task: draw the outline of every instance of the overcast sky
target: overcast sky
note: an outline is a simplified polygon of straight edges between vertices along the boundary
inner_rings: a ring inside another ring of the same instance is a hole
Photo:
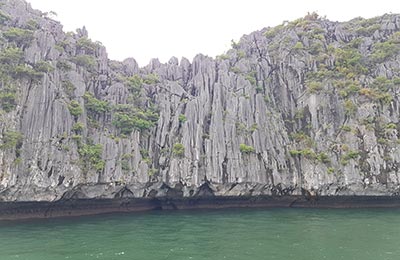
[[[400,0],[366,0],[362,1],[350,0],[278,0],[272,1],[262,0],[113,0],[28,0],[33,8],[48,12],[53,11],[57,13],[55,19],[61,21],[66,31],[73,31],[85,25],[89,33],[89,37],[104,44],[111,59],[122,60],[128,57],[134,57],[138,62],[140,66],[145,66],[151,58],[159,58],[161,62],[166,62],[173,56],[180,58],[184,56],[191,60],[196,54],[201,53],[214,57],[229,49],[231,40],[239,40],[242,35],[265,27],[278,25],[287,20],[292,20],[303,16],[309,12],[315,11],[331,20],[338,21],[346,21],[358,16],[368,18],[387,13],[400,13]]]

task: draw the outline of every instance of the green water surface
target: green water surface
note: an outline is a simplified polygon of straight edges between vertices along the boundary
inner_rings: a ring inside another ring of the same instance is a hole
[[[18,259],[23,260],[45,260],[68,259],[74,260],[93,259],[128,259],[147,260],[169,259],[173,260],[186,259],[236,259],[240,260],[255,259],[332,260],[346,259],[363,260],[400,260],[400,209],[370,210],[356,210],[284,209],[270,209],[256,210],[242,209],[241,210],[185,211],[169,212],[164,211],[135,214],[106,215],[93,217],[11,222],[0,222],[0,260]]]

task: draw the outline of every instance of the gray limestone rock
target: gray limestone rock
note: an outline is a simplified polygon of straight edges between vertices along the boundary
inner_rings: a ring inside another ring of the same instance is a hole
[[[24,44],[14,43],[23,53],[22,67],[37,70],[42,73],[12,78],[16,105],[10,110],[1,109],[0,117],[0,201],[55,201],[61,199],[223,196],[300,195],[305,192],[327,196],[362,195],[399,195],[400,180],[399,175],[400,155],[399,128],[400,104],[399,92],[400,42],[400,15],[386,15],[368,20],[355,19],[346,23],[336,23],[310,16],[275,28],[268,28],[246,35],[225,54],[215,59],[199,54],[191,62],[184,57],[180,62],[174,56],[166,65],[153,58],[148,66],[141,69],[133,58],[118,62],[109,60],[104,46],[90,41],[85,27],[73,35],[64,33],[61,25],[22,1],[2,1],[1,16],[9,17],[0,25],[3,33],[12,28],[30,28],[32,41]],[[387,57],[380,49],[386,47],[381,43],[387,43],[394,51]],[[1,84],[0,95],[6,91],[6,84]],[[1,43],[1,53],[7,49],[7,43]],[[50,68],[38,70],[40,64]]]

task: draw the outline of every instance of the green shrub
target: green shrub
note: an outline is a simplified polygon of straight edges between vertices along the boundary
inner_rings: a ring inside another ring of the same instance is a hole
[[[394,123],[389,123],[384,127],[387,129],[397,129],[397,125]]]
[[[301,155],[301,150],[290,150],[289,153],[292,157],[293,156]]]
[[[256,88],[256,92],[257,94],[265,92],[264,91],[264,89],[262,85],[257,85]]]
[[[40,27],[39,23],[35,20],[32,19],[28,21],[25,27],[27,29],[33,31],[39,29]]]
[[[139,94],[142,88],[143,83],[144,83],[142,78],[138,75],[134,75],[134,76],[129,77],[126,79],[126,83],[130,92],[136,95]]]
[[[17,79],[19,79],[23,78],[35,81],[39,81],[43,76],[43,73],[35,71],[34,69],[29,66],[21,64],[22,65],[17,65],[14,69],[12,76]]]
[[[83,112],[83,110],[78,101],[74,100],[73,101],[72,100],[68,106],[69,112],[70,110],[71,115],[75,117],[75,119],[80,116]]]
[[[72,149],[71,148],[69,145],[62,145],[61,148],[63,151],[68,152]]]
[[[358,151],[350,150],[352,151],[348,151],[348,152],[345,156],[346,158],[351,159],[355,159],[359,156],[359,152]]]
[[[325,31],[325,30],[321,28],[317,28],[312,31],[312,36],[311,38],[316,40],[323,41],[324,41],[325,37],[324,35]]]
[[[36,71],[41,72],[48,73],[54,71],[54,67],[50,64],[50,62],[43,61],[39,61],[39,62],[35,64],[35,67]]]
[[[131,133],[134,129],[136,129],[140,131],[148,130],[154,126],[154,122],[151,121],[146,118],[138,116],[120,112],[115,112],[114,115],[113,123],[116,127],[120,129],[121,133],[127,135]]]
[[[360,84],[358,81],[352,80],[335,80],[334,85],[336,88],[340,88],[341,89],[339,92],[339,93],[342,98],[346,98],[352,95],[359,93],[360,89]]]
[[[241,59],[246,57],[246,53],[244,52],[245,51],[239,50],[238,49],[237,54],[238,59]]]
[[[231,42],[231,48],[236,49],[238,49],[240,46],[240,44],[236,42],[232,39]]]
[[[359,83],[351,83],[347,85],[347,89],[346,89],[348,94],[351,95],[358,93],[360,89],[360,87]]]
[[[205,132],[202,136],[202,139],[210,139],[210,135],[206,133]]]
[[[145,84],[152,85],[160,82],[158,75],[154,74],[149,74],[145,76],[144,75],[143,81]]]
[[[71,70],[72,68],[70,64],[66,61],[62,60],[58,60],[60,61],[57,61],[56,67],[62,71],[66,72]]]
[[[242,144],[239,145],[239,149],[241,153],[245,154],[249,154],[254,152],[256,150],[253,147],[242,143]]]
[[[290,134],[290,136],[294,141],[299,142],[309,139],[310,137],[302,131],[298,131],[300,132],[295,132]]]
[[[153,176],[158,174],[159,172],[159,170],[154,168],[150,168],[148,171],[148,176]]]
[[[359,90],[359,95],[364,96],[370,99],[371,100],[376,100],[379,94],[378,94],[377,90],[369,88],[363,88]]]
[[[146,149],[142,149],[141,148],[140,153],[143,159],[144,158],[148,158],[149,156],[149,151]]]
[[[375,24],[367,27],[361,27],[357,29],[356,28],[356,33],[357,33],[362,36],[370,36],[376,31],[380,29],[381,25],[379,24]]]
[[[117,112],[117,113],[114,114],[114,118],[112,123],[121,131],[121,134],[128,135],[135,129],[135,120],[134,118],[127,114]]]
[[[59,44],[55,44],[54,48],[59,52],[62,53],[64,52],[64,50],[63,46]]]
[[[83,97],[84,97],[85,101],[85,106],[88,110],[89,112],[97,114],[100,114],[111,111],[110,110],[110,106],[108,102],[106,101],[100,100],[93,96],[94,95],[89,92],[86,92]]]
[[[241,71],[240,68],[234,66],[230,68],[230,71],[236,74],[239,74],[243,72]]]
[[[82,136],[78,134],[74,134],[76,135],[72,135],[71,138],[73,140],[78,143],[80,143],[82,139]]]
[[[331,161],[327,154],[323,152],[322,152],[318,154],[316,159],[320,162],[325,164],[329,164]]]
[[[74,124],[72,128],[73,131],[76,132],[81,132],[84,128],[84,124],[80,122],[78,122]]]
[[[372,62],[375,63],[381,63],[391,58],[391,57],[395,57],[400,51],[400,46],[389,39],[388,41],[384,42],[378,42],[373,45],[373,50],[370,57]]]
[[[380,77],[376,77],[371,85],[371,87],[378,89],[385,92],[389,90],[394,87],[394,85],[393,81],[385,77],[379,76]]]
[[[271,39],[275,37],[284,27],[284,25],[282,24],[277,26],[276,26],[268,29],[264,34],[264,35],[266,38]]]
[[[399,86],[400,84],[400,77],[395,77],[392,79],[392,83],[396,86]]]
[[[182,114],[180,114],[178,118],[178,119],[180,123],[185,123],[187,120],[186,116]]]
[[[359,94],[364,96],[375,102],[377,101],[382,102],[382,103],[387,105],[391,103],[393,99],[392,95],[390,93],[384,92],[380,90],[368,88],[362,88],[361,90],[360,88]]]
[[[347,125],[343,125],[341,128],[341,130],[346,131],[344,132],[349,132],[353,129],[351,127]]]
[[[23,137],[24,136],[20,133],[15,131],[7,131],[3,133],[2,144],[0,144],[0,149],[5,150],[17,148],[22,145]]]
[[[245,77],[246,80],[250,82],[251,85],[255,86],[257,84],[256,73],[257,72],[249,72]]]
[[[393,100],[393,96],[391,94],[387,93],[382,93],[378,98],[380,102],[381,102],[386,105],[389,105]]]
[[[322,43],[320,42],[322,41],[313,41],[310,45],[310,47],[308,49],[309,53],[313,55],[319,55],[324,52],[324,47]]]
[[[23,60],[23,52],[21,49],[12,47],[9,47],[5,49],[0,53],[0,62],[11,66],[14,66],[22,62]]]
[[[229,59],[229,55],[225,54],[220,54],[222,55],[217,55],[216,58],[218,60],[228,60]]]
[[[102,154],[102,150],[103,148],[101,144],[95,144],[97,145],[91,144],[83,144],[78,150],[79,155],[81,156],[86,167],[93,168],[97,171],[100,171],[104,169],[105,163],[101,158]]]
[[[351,159],[355,160],[356,159],[359,157],[360,153],[357,151],[351,150],[346,153],[346,154],[342,156],[341,161],[342,165],[347,165],[348,161]]]
[[[317,71],[310,71],[306,73],[306,77],[307,81],[312,81],[321,82],[325,80],[330,79],[335,77],[337,73],[335,71],[326,69],[327,68],[322,68]]]
[[[303,50],[304,48],[304,46],[302,42],[298,41],[293,47],[294,50]]]
[[[6,14],[1,11],[0,12],[0,24],[4,25],[6,22],[10,20],[10,17]]]
[[[183,144],[179,143],[175,143],[173,146],[172,153],[177,157],[183,157],[185,153],[185,148]]]
[[[75,87],[71,81],[67,80],[63,80],[61,83],[62,86],[64,90],[69,97],[72,97],[76,88]]]
[[[335,65],[335,71],[337,72],[337,76],[345,76],[349,79],[355,78],[359,75],[368,73],[368,68],[366,67],[366,63],[365,59],[357,48],[352,47],[350,42],[350,44],[341,48],[337,48],[333,49],[333,54],[336,58]]]
[[[18,45],[29,45],[32,41],[34,39],[32,30],[23,29],[14,27],[13,27],[3,32],[3,37],[7,39],[9,41],[15,42]]]
[[[377,139],[377,143],[381,145],[388,145],[389,144],[389,140],[386,139],[382,137],[381,137]]]
[[[128,153],[129,154],[123,154],[121,157],[121,162],[120,160],[121,165],[121,169],[124,171],[129,171],[131,170],[130,163],[131,158],[132,160],[133,155]]]
[[[148,130],[154,126],[158,119],[158,114],[150,108],[146,110],[141,110],[143,109],[128,104],[123,105],[117,105],[113,107],[113,125],[120,129],[121,133],[125,135],[129,134],[135,129],[141,131]]]
[[[94,43],[89,39],[85,37],[81,37],[83,38],[78,39],[77,44],[76,46],[80,49],[85,51],[86,54],[94,54],[98,46],[98,44]]]
[[[120,161],[121,167],[122,170],[125,171],[129,171],[131,170],[130,166],[129,161],[123,159],[123,160]]]
[[[304,156],[305,158],[314,160],[317,159],[317,156],[313,150],[311,149],[305,148],[307,149],[297,150],[290,150],[289,152],[291,156],[295,156],[299,155],[300,156]]]
[[[294,118],[298,120],[299,120],[303,119],[305,115],[305,111],[304,108],[302,108],[298,109],[296,112],[295,110]]]
[[[8,113],[15,109],[15,108],[17,104],[17,96],[16,89],[12,87],[5,87],[5,88],[0,90],[0,106],[4,111]]]
[[[360,63],[361,63],[362,56],[358,49],[352,48],[337,48],[336,50],[335,48],[335,53],[337,66],[347,68],[351,68],[356,66]]]
[[[94,57],[89,55],[79,55],[75,57],[73,57],[71,58],[71,62],[75,63],[76,65],[84,67],[89,70],[94,70],[96,66],[96,61]]]
[[[148,109],[146,110],[140,110],[137,112],[137,116],[140,118],[150,122],[151,123],[151,127],[153,127],[158,120],[159,118],[159,114],[152,109]]]
[[[236,122],[235,124],[236,130],[239,134],[243,134],[246,133],[247,129],[246,130],[246,126],[245,124],[240,122]]]
[[[350,116],[355,114],[357,110],[357,106],[350,100],[346,100],[344,104],[344,107],[346,115]]]
[[[323,89],[323,87],[322,83],[316,81],[312,81],[307,83],[307,87],[310,93],[317,93]]]
[[[253,123],[249,130],[250,133],[254,133],[257,129],[258,131],[258,124],[254,123],[254,125]]]

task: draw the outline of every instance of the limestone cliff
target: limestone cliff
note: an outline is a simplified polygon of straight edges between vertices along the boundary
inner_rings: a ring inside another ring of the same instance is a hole
[[[370,19],[357,18],[345,23],[331,22],[315,14],[272,28],[265,28],[245,36],[229,50],[215,59],[200,54],[192,60],[172,58],[166,65],[154,60],[141,69],[132,58],[119,62],[109,60],[104,46],[89,39],[85,28],[66,34],[60,24],[21,0],[1,0],[0,23],[1,36],[0,41],[0,201],[54,201],[63,198],[104,198],[182,196],[300,195],[306,193],[325,195],[397,195],[400,189],[400,122],[400,15],[389,14]]]

